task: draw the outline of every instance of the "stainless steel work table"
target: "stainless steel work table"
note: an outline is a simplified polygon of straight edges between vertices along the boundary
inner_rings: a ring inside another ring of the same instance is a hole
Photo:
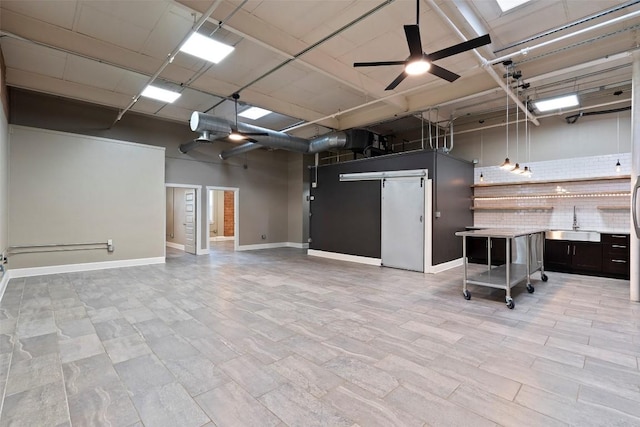
[[[533,293],[535,289],[531,284],[531,274],[537,271],[541,272],[541,280],[547,281],[548,279],[544,272],[543,254],[545,229],[490,229],[478,229],[456,232],[455,235],[463,237],[463,256],[464,268],[463,295],[465,299],[469,300],[471,295],[467,288],[467,284],[473,284],[506,290],[506,303],[508,308],[513,309],[515,305],[511,296],[511,288],[526,279],[526,285],[529,293]],[[467,243],[467,237],[482,237],[487,238],[488,264],[487,270],[471,277],[468,276]],[[491,239],[505,239],[506,253],[505,264],[495,267],[491,266]],[[525,263],[512,263],[511,243],[514,239],[522,236],[526,237]],[[532,247],[532,238],[535,234],[541,237],[535,240],[541,247],[534,248],[540,255],[540,260],[536,259],[535,264],[531,262]]]

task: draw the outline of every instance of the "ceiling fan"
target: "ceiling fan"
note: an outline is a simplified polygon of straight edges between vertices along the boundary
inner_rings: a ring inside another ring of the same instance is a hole
[[[238,100],[240,96],[238,93],[233,93],[232,98],[234,99],[235,115],[235,126],[231,126],[231,133],[226,137],[233,141],[239,141],[258,142],[250,136],[268,136],[268,134],[264,132],[240,132],[238,129]]]
[[[392,90],[406,78],[410,75],[417,75],[428,72],[447,81],[452,82],[459,78],[459,75],[432,63],[434,61],[458,54],[491,43],[490,36],[487,34],[449,47],[429,54],[425,53],[422,48],[419,24],[419,6],[420,0],[416,0],[416,25],[404,25],[404,29],[410,55],[406,60],[398,61],[358,62],[354,63],[354,67],[404,65],[404,70],[384,90]]]

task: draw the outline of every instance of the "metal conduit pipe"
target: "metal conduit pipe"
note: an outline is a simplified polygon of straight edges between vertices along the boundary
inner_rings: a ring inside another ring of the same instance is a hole
[[[539,126],[539,122],[536,118],[519,99],[517,95],[503,82],[501,77],[497,74],[488,61],[474,48],[473,52],[479,60],[483,69],[487,72],[508,95],[536,126]],[[464,35],[435,2],[434,0],[427,0],[427,1],[435,12],[447,23],[452,30],[454,30],[462,40],[467,40]]]
[[[180,50],[182,46],[207,20],[213,12],[222,2],[222,0],[216,0],[203,14],[193,27],[184,37],[173,51],[169,54],[164,62],[152,77],[151,76],[145,85],[145,87],[153,82],[173,60]],[[124,109],[120,111],[114,123],[120,120],[127,111],[132,108],[141,96],[142,92],[139,92]]]
[[[494,53],[498,53],[521,45],[533,41],[556,33],[561,31],[610,14],[634,5],[640,3],[640,0],[633,0],[596,13],[563,25],[537,34],[520,41],[516,42],[494,51]]]
[[[518,55],[525,55],[536,49],[550,45],[564,40],[573,37],[592,31],[622,22],[640,16],[640,10],[622,16],[579,30],[533,46],[525,48],[513,53],[488,61],[487,64],[491,65],[499,63]],[[427,0],[430,1],[434,0]]]

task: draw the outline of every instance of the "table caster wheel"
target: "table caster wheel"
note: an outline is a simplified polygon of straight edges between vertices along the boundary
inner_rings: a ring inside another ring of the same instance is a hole
[[[512,301],[514,300],[508,300],[506,304],[509,309],[513,309],[515,306],[514,302]]]
[[[526,287],[526,288],[529,293],[533,293],[535,292],[535,288],[531,284],[527,284]]]
[[[470,300],[471,299],[471,295],[469,291],[468,290],[464,290],[466,291],[463,291],[463,296],[466,300]]]
[[[543,273],[541,276],[542,281],[546,282],[548,281],[548,277],[547,275]]]

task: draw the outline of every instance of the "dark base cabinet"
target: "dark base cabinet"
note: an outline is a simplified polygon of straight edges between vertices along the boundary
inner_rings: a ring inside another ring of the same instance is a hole
[[[487,237],[466,237],[467,243],[467,253],[468,261],[472,263],[487,264],[488,260],[488,253],[487,249],[488,241]],[[503,265],[506,261],[506,239],[491,239],[491,265]]]
[[[623,234],[602,234],[602,269],[603,273],[609,276],[618,278],[629,279],[630,275],[630,266],[629,262],[630,256],[630,236]]]
[[[545,240],[544,267],[546,271],[553,271],[618,278],[628,279],[630,274],[629,267],[629,235],[621,235],[601,234],[601,242],[585,242],[558,240]]]

